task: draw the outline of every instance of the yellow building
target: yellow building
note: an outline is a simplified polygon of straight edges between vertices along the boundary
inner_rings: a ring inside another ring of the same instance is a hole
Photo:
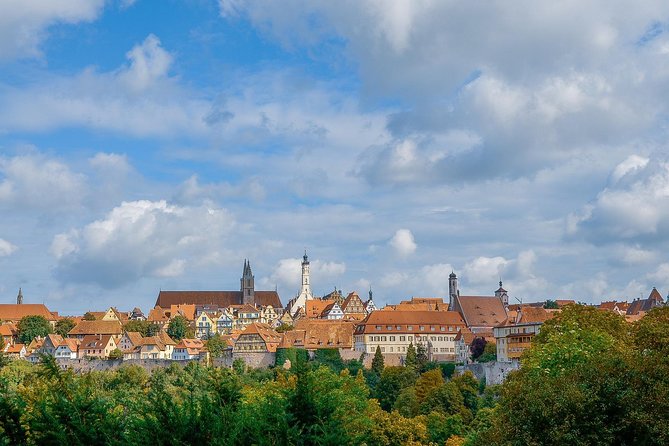
[[[543,323],[552,317],[552,312],[546,310],[540,307],[519,306],[515,309],[509,311],[506,320],[501,324],[493,328],[493,333],[496,341],[497,355],[497,361],[502,362],[509,362],[518,361],[524,351],[530,348],[533,339],[539,332]]]

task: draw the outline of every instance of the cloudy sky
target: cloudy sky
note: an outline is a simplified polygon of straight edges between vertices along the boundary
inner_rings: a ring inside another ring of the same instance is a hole
[[[7,0],[0,3],[0,299],[11,303],[22,286],[26,302],[41,302],[67,315],[110,306],[151,308],[160,289],[238,289],[244,258],[250,258],[258,289],[277,289],[285,303],[299,288],[299,260],[306,247],[311,259],[314,291],[321,296],[335,287],[364,294],[371,285],[378,305],[413,296],[445,295],[451,269],[460,276],[462,294],[492,293],[501,277],[511,296],[526,301],[568,297],[588,302],[644,296],[656,285],[665,296],[669,288],[669,12],[664,1],[480,2],[345,0],[335,2],[204,0]]]

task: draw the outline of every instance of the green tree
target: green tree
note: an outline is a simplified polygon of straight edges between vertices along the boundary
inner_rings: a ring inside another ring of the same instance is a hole
[[[416,370],[417,366],[416,350],[412,342],[411,341],[408,347],[407,346],[407,351],[404,366]]]
[[[190,325],[188,320],[184,316],[178,315],[171,319],[168,325],[167,332],[170,337],[176,341],[180,340],[187,337],[190,329]]]
[[[396,367],[390,366],[384,368],[381,374],[380,379],[374,390],[374,395],[378,400],[381,408],[387,411],[391,411],[400,393],[404,388],[412,386],[416,380],[415,372],[411,368],[403,367]]]
[[[545,310],[546,309],[559,309],[559,306],[556,300],[553,300],[547,299],[544,305]]]
[[[29,344],[35,337],[39,336],[44,337],[51,333],[51,326],[47,320],[43,316],[35,315],[26,316],[21,319],[18,324],[18,337],[20,343]]]
[[[123,353],[120,349],[116,348],[109,353],[109,355],[108,359],[112,360],[123,359]]]
[[[375,375],[380,376],[383,371],[384,367],[384,359],[383,355],[379,346],[377,346],[376,349],[375,354],[372,360],[371,369]]]
[[[127,322],[123,327],[125,331],[130,332],[139,332],[142,336],[147,337],[153,336],[157,335],[161,328],[157,324],[147,321],[137,320],[133,320]]]
[[[429,361],[426,347],[423,343],[418,343],[416,350],[416,362],[418,371],[422,372],[426,371],[426,367]]]
[[[281,323],[275,330],[280,333],[287,332],[285,331],[290,331],[294,329],[293,325],[285,323]]]
[[[484,337],[475,337],[472,341],[470,345],[471,356],[473,360],[476,360],[484,353],[487,342]]]
[[[94,314],[90,312],[86,312],[83,316],[82,319],[86,321],[92,321],[96,320],[96,318]]]
[[[63,337],[67,336],[69,332],[76,324],[72,319],[68,318],[64,318],[56,321],[54,332],[59,335]]]
[[[444,384],[445,382],[440,370],[435,369],[426,372],[420,375],[416,382],[415,387],[416,395],[420,404],[422,404],[430,392]]]
[[[496,361],[497,356],[496,355],[496,344],[488,341],[485,345],[483,353],[477,358],[477,362],[482,363]]]
[[[220,334],[216,333],[206,341],[206,346],[210,354],[214,358],[218,358],[222,357],[224,353],[228,348],[227,342],[224,340]]]

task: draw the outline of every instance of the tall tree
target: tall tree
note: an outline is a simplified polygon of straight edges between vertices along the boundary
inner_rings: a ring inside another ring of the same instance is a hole
[[[178,315],[170,320],[167,330],[168,335],[173,339],[177,341],[187,337],[190,327],[189,322],[184,316]]]
[[[91,321],[96,320],[96,318],[94,314],[90,312],[86,312],[83,316],[82,320]]]
[[[26,344],[29,344],[36,336],[44,337],[51,333],[51,327],[48,321],[43,316],[35,315],[26,316],[21,319],[18,324],[19,342]]]
[[[417,343],[416,356],[417,368],[420,372],[424,371],[429,361],[428,360],[427,350],[425,345],[421,343]]]
[[[222,338],[220,334],[216,333],[206,341],[206,346],[212,358],[218,358],[222,357],[224,352],[227,350],[228,346],[226,341]]]
[[[371,368],[372,372],[378,376],[380,376],[383,371],[384,367],[384,359],[383,355],[379,346],[377,346],[376,349],[375,354],[372,361]]]
[[[133,320],[126,323],[123,327],[125,331],[130,332],[139,332],[143,337],[155,336],[159,332],[160,328],[157,324],[147,321],[137,320]]]
[[[407,348],[407,352],[404,365],[408,368],[411,368],[416,369],[417,365],[416,349],[415,348],[412,342],[411,342]]]
[[[68,318],[64,318],[57,321],[55,325],[55,329],[54,332],[64,337],[68,335],[69,331],[76,325],[72,319]]]

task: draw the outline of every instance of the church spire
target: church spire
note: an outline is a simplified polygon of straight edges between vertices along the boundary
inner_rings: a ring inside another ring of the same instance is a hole
[[[17,299],[16,303],[20,305],[23,304],[23,299],[22,290],[23,289],[19,288],[19,293],[18,291]]]

